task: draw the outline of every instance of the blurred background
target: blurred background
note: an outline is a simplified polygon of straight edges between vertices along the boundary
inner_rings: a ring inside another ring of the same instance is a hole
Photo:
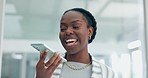
[[[101,62],[111,67],[116,73],[118,78],[146,78],[146,58],[145,56],[146,52],[145,47],[146,43],[145,39],[144,4],[143,0],[5,0],[4,5],[5,3],[4,24],[3,30],[2,55],[1,74],[1,78],[34,78],[35,72],[35,66],[39,59],[39,53],[29,45],[32,43],[44,43],[54,50],[59,52],[64,53],[65,51],[60,42],[58,36],[60,19],[64,11],[71,8],[78,7],[84,8],[90,11],[95,17],[97,21],[97,28],[98,26],[97,34],[95,39],[89,46],[89,52],[94,56]]]

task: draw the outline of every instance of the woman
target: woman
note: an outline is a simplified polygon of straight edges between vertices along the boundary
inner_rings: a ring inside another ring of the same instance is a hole
[[[47,50],[42,54],[40,54],[40,59],[36,67],[36,78],[114,78],[114,75],[112,70],[105,65],[100,63],[92,57],[93,56],[89,54],[88,49],[88,44],[92,42],[95,37],[97,28],[95,19],[91,13],[84,9],[80,8],[75,8],[65,11],[61,19],[60,24],[60,30],[59,37],[63,46],[67,52],[65,54],[65,59],[67,59],[67,62],[62,62],[62,60],[59,54],[57,53],[56,53],[46,62],[44,62],[47,54],[48,52],[48,50]]]

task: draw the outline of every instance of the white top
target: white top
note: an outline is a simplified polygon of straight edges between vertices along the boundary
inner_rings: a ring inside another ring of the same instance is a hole
[[[61,71],[61,75],[60,78],[90,78],[91,76],[92,71],[91,70],[92,66],[91,68],[92,65],[90,65],[87,67],[81,70],[74,70],[70,68],[64,63]],[[87,65],[87,64],[80,63],[76,62],[68,62],[68,64],[73,65],[77,67],[83,67]]]
[[[76,70],[78,71],[70,69],[65,63],[61,63],[56,69],[53,73],[52,77],[50,78],[117,78],[119,77],[115,77],[115,75],[113,71],[111,70],[113,69],[111,69],[107,66],[99,62],[93,57],[91,55],[92,60],[92,64],[87,67],[84,69],[80,71]],[[80,63],[80,64],[76,62],[71,62],[69,63],[74,64],[80,66],[87,65],[85,64]]]

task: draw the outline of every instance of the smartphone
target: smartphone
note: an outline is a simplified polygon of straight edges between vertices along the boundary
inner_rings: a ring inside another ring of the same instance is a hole
[[[32,44],[30,45],[38,51],[43,53],[43,51],[44,53],[47,48],[49,51],[47,55],[48,58],[50,58],[54,55],[55,51],[54,51],[45,44],[42,44],[38,43],[36,44]],[[62,62],[66,62],[67,60],[63,57],[61,55],[62,61]]]

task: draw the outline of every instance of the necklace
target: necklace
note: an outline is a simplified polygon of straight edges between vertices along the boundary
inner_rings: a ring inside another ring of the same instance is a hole
[[[78,67],[67,62],[64,63],[71,69],[74,70],[82,70],[86,68],[91,65],[91,61],[90,63],[85,65],[86,66],[81,67]]]

